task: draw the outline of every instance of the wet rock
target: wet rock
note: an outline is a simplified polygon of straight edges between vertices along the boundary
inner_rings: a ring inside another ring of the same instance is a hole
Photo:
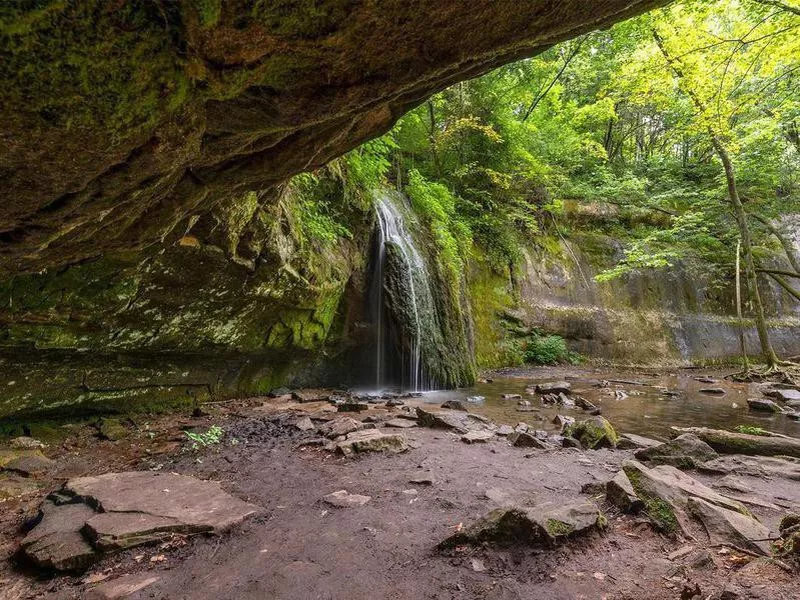
[[[767,388],[761,392],[766,396],[786,402],[800,402],[800,390],[794,389]]]
[[[391,428],[397,428],[404,429],[413,428],[417,427],[417,423],[412,420],[403,418],[394,418],[385,422],[385,426]]]
[[[55,466],[56,462],[48,458],[37,452],[36,454],[24,455],[18,457],[6,463],[1,470],[21,475],[24,477],[36,477],[47,473]]]
[[[433,410],[417,407],[417,418],[419,426],[450,430],[463,434],[469,431],[474,431],[486,429],[493,429],[489,420],[484,417],[470,413],[460,411],[444,410]]]
[[[710,384],[714,384],[719,383],[719,380],[711,377],[705,376],[701,376],[692,378],[696,381],[703,383]]]
[[[712,429],[701,427],[671,427],[674,431],[685,433],[693,433],[721,454],[738,454],[768,456],[788,456],[800,458],[800,439],[785,436],[773,435],[756,435]]]
[[[623,433],[619,437],[617,447],[621,449],[628,449],[647,448],[661,445],[663,442],[635,434]]]
[[[687,514],[689,498],[695,497],[715,505],[750,517],[749,511],[740,503],[720,494],[672,466],[662,465],[649,469],[637,461],[627,460],[622,463],[623,472],[627,477],[635,494],[644,504],[644,512],[658,529],[665,532],[683,531],[686,535],[691,535]]]
[[[518,432],[523,433],[527,432],[529,428],[528,424],[524,422],[518,422],[514,428],[514,432]]]
[[[297,429],[301,431],[311,431],[317,428],[315,426],[309,416],[307,416],[296,419],[292,425]]]
[[[322,425],[319,429],[320,434],[330,439],[346,435],[364,428],[364,424],[357,420],[350,417],[339,417]]]
[[[302,403],[328,401],[331,399],[331,394],[322,390],[310,389],[305,389],[303,390],[298,390],[291,392],[291,396],[294,401]]]
[[[103,582],[87,591],[85,595],[83,596],[84,600],[121,600],[134,594],[159,581],[160,577],[150,572],[123,575],[123,576],[110,581]]]
[[[514,432],[508,436],[508,440],[516,447],[548,449],[548,445],[534,435],[522,432]]]
[[[290,389],[285,387],[279,387],[277,388],[272,388],[267,395],[271,398],[277,398],[291,395],[292,393]]]
[[[519,402],[516,408],[517,412],[539,412],[539,408],[533,407],[530,401],[525,400]]]
[[[441,408],[453,410],[467,411],[467,409],[461,401],[457,400],[448,400],[441,404]]]
[[[573,437],[569,436],[562,436],[562,446],[565,448],[581,448],[582,446],[580,441]]]
[[[463,435],[461,438],[462,441],[468,444],[481,443],[485,443],[494,438],[494,433],[485,429],[484,431],[471,431]]]
[[[581,396],[576,396],[574,404],[583,410],[595,415],[600,415],[600,409],[595,405]]]
[[[702,388],[698,390],[701,394],[720,396],[724,395],[727,393],[723,388],[714,387],[710,388]]]
[[[337,412],[361,412],[369,409],[369,405],[366,403],[351,401],[346,401],[340,403],[336,405],[337,409]]]
[[[574,400],[562,392],[557,395],[557,403],[567,408],[574,408],[577,404],[577,400]]]
[[[752,517],[708,502],[699,497],[690,497],[687,502],[688,512],[702,522],[712,544],[732,544],[739,547],[768,556],[770,555],[769,541],[764,541],[771,536],[770,530]]]
[[[588,501],[564,504],[545,503],[534,507],[509,507],[492,510],[484,517],[472,525],[448,538],[439,544],[439,549],[446,549],[461,545],[491,543],[505,546],[512,545],[527,545],[553,547],[569,538],[603,528],[606,522],[596,505]]]
[[[47,500],[41,506],[43,516],[41,522],[21,541],[21,550],[32,563],[42,568],[64,571],[84,569],[95,561],[99,556],[95,549],[81,533],[86,521],[97,514],[92,508],[85,504],[69,504],[58,506]]]
[[[467,402],[472,403],[479,404],[484,402],[485,401],[485,397],[483,396],[478,395],[474,396],[468,396],[466,399]]]
[[[102,418],[97,425],[99,436],[103,439],[111,441],[117,441],[126,437],[128,432],[118,419]]]
[[[634,513],[638,512],[644,507],[644,503],[637,495],[627,475],[621,470],[614,478],[606,483],[605,488],[606,498],[608,502],[626,513]]]
[[[387,401],[386,400],[385,406],[390,407],[395,407],[402,406],[405,404],[403,400],[397,399],[391,399]]]
[[[358,431],[348,434],[345,440],[341,441],[336,444],[336,451],[346,456],[351,456],[358,453],[375,452],[380,452],[399,453],[408,450],[409,446],[404,436],[400,434],[387,434],[378,429],[370,430]]]
[[[780,413],[784,411],[777,403],[770,399],[748,398],[747,401],[748,406],[751,410],[765,412]]]
[[[521,395],[519,394],[506,393],[501,395],[501,398],[507,400],[516,400],[521,399]]]
[[[331,493],[323,497],[323,501],[327,504],[339,508],[346,508],[359,506],[363,506],[371,500],[371,496],[352,494],[344,490],[340,490]]]
[[[507,425],[501,425],[495,432],[496,435],[501,436],[507,436],[514,432],[514,430],[511,426]]]
[[[540,394],[557,394],[561,393],[568,394],[571,389],[571,384],[565,381],[555,381],[553,382],[538,383],[535,387],[536,392]]]
[[[21,436],[12,439],[10,442],[10,448],[18,450],[35,450],[44,448],[46,446],[42,442],[32,437],[25,436]]]
[[[563,431],[567,427],[574,424],[576,420],[574,417],[562,415],[556,415],[552,421],[553,424],[558,425],[560,430]]]
[[[580,441],[583,446],[590,449],[607,448],[615,448],[617,443],[618,437],[613,427],[608,420],[600,416],[595,416],[588,419],[579,421],[567,427],[563,432],[565,436],[574,438]]]
[[[635,452],[636,458],[650,463],[654,465],[671,465],[678,468],[687,469],[693,469],[702,463],[719,457],[718,453],[707,444],[691,433],[683,434],[668,442],[652,447],[641,449]]]

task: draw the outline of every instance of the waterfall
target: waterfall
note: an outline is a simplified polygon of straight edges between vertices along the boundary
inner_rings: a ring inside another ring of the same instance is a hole
[[[423,337],[426,333],[423,319],[424,305],[431,306],[432,300],[429,279],[426,266],[407,229],[404,217],[397,204],[405,199],[397,193],[381,192],[376,194],[375,203],[377,218],[373,269],[369,300],[375,337],[375,382],[378,390],[385,388],[387,384],[398,384],[403,390],[422,391],[432,388],[432,382],[425,372],[422,345]],[[394,305],[387,299],[388,251],[390,247],[395,249],[402,266],[401,298],[395,298]],[[397,305],[402,303],[404,310],[400,311]]]

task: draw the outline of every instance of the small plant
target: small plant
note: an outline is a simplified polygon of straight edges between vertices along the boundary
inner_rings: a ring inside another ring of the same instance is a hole
[[[738,425],[734,430],[740,433],[751,435],[768,437],[770,435],[768,431],[756,426],[742,425]]]
[[[212,425],[205,433],[198,433],[185,431],[184,433],[192,443],[190,447],[194,450],[214,445],[219,444],[224,436],[224,430],[220,427],[216,425]]]
[[[581,360],[580,355],[567,349],[565,340],[561,336],[555,335],[543,335],[535,333],[528,338],[524,353],[524,362],[542,365],[550,365],[567,362],[574,364],[578,364]]]

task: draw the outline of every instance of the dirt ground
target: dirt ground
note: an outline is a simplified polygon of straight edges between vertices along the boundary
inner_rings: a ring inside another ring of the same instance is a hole
[[[468,446],[455,433],[421,428],[402,430],[413,448],[399,455],[372,454],[345,459],[316,446],[299,446],[299,442],[316,436],[271,422],[271,415],[288,410],[311,412],[331,409],[326,403],[280,404],[261,398],[215,405],[206,416],[171,415],[125,423],[130,434],[118,442],[99,441],[90,425],[66,427],[64,439],[44,450],[59,466],[43,483],[42,492],[0,504],[0,549],[3,559],[10,559],[21,538],[20,525],[46,494],[69,477],[117,470],[155,469],[219,480],[228,491],[263,508],[263,513],[222,536],[179,537],[159,546],[137,548],[111,556],[79,575],[42,575],[12,560],[0,562],[0,599],[36,598],[83,599],[96,581],[144,571],[152,572],[159,580],[128,598],[187,599],[373,600],[377,599],[682,600],[711,598],[781,600],[798,599],[797,577],[765,559],[757,559],[727,548],[709,548],[703,539],[685,540],[660,536],[644,519],[621,515],[601,504],[610,521],[607,531],[571,541],[558,549],[477,547],[440,553],[435,546],[462,525],[467,526],[506,499],[530,503],[580,500],[584,484],[608,481],[632,451],[559,449],[550,451],[511,447],[505,438]],[[800,509],[800,486],[797,482],[769,481],[743,476],[738,478],[754,490],[749,508],[772,529],[783,514]],[[227,431],[224,443],[198,451],[189,450],[182,428],[206,428],[215,423]],[[372,497],[365,506],[337,509],[323,503],[322,496],[341,489]],[[410,479],[432,477],[430,485],[411,484]],[[696,476],[711,486],[715,477]],[[388,410],[371,407],[370,414]]]

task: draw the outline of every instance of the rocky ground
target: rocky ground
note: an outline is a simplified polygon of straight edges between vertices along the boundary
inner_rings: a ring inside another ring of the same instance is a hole
[[[357,599],[361,598],[512,599],[796,599],[797,572],[790,556],[775,561],[767,538],[777,538],[781,518],[800,511],[800,463],[789,457],[720,456],[695,431],[663,446],[635,436],[618,438],[598,416],[579,419],[566,439],[508,424],[495,424],[455,408],[430,407],[413,398],[365,401],[356,398],[337,405],[325,400],[328,393],[309,391],[299,394],[207,405],[194,414],[63,426],[44,449],[2,446],[0,547],[6,560],[0,568],[0,598],[206,598]],[[46,494],[62,489],[50,502],[80,512],[81,536],[95,531],[82,571],[62,573],[38,569],[30,561],[64,549],[56,543],[33,546],[50,522],[38,512]],[[198,499],[184,510],[174,496],[187,479],[174,474],[192,476],[186,497]],[[107,520],[132,514],[149,521],[132,525]],[[147,475],[86,477],[146,470]],[[793,452],[791,439],[780,447]]]

